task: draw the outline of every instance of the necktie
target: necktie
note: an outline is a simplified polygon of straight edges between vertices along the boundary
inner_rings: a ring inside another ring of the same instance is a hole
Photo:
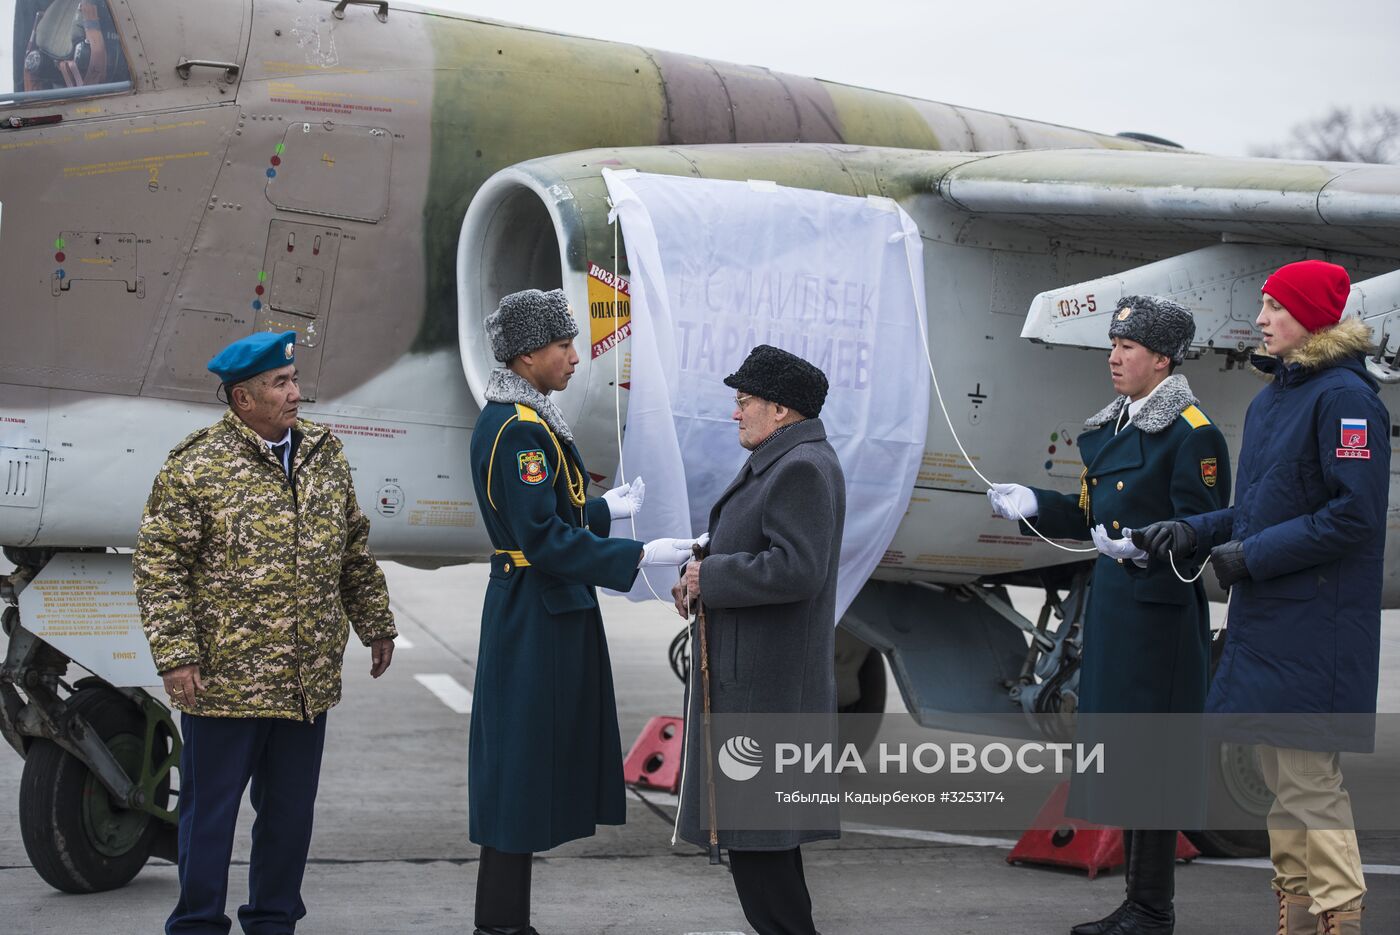
[[[1130,411],[1128,406],[1124,405],[1119,417],[1115,430],[1115,434],[1120,431],[1127,425],[1130,420],[1129,413]]]
[[[271,450],[278,461],[284,467],[284,472],[289,473],[286,455],[289,448],[289,442],[282,442],[270,445]]]

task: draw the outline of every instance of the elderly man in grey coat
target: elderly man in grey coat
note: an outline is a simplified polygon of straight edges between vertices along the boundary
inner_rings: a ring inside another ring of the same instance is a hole
[[[690,562],[672,593],[682,617],[697,599],[706,609],[712,711],[716,714],[835,714],[836,694],[833,668],[836,582],[845,511],[845,480],[819,417],[829,385],[824,374],[809,362],[778,348],[760,344],[724,383],[737,391],[733,419],[738,423],[739,443],[752,454],[710,511],[708,555]],[[719,845],[728,849],[733,880],[745,915],[759,935],[815,935],[811,900],[803,874],[800,844],[840,836],[834,820],[831,828],[766,831],[719,829]],[[702,728],[699,691],[691,691],[687,702],[685,770],[678,827],[680,837],[703,847],[709,844]]]

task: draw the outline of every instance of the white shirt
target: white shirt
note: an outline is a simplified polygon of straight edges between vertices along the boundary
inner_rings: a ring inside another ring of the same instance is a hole
[[[264,438],[264,442],[271,450],[277,445],[284,445],[281,455],[281,459],[283,463],[284,471],[290,476],[290,466],[292,431],[290,426],[281,440],[274,442],[268,441]],[[278,453],[274,450],[274,456]]]
[[[1116,430],[1121,430],[1126,424],[1134,419],[1136,415],[1160,388],[1162,384],[1160,382],[1150,393],[1135,401],[1130,401],[1126,407],[1128,419],[1124,420],[1120,412],[1118,427]]]

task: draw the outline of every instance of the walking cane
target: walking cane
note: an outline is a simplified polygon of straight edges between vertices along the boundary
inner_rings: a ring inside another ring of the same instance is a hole
[[[709,814],[709,864],[720,865],[720,859],[717,830],[716,801],[714,774],[714,759],[712,747],[710,679],[706,618],[703,603],[697,600],[694,621],[698,634],[702,691],[702,705],[707,791]],[[703,558],[702,549],[698,545],[693,547],[693,554],[696,561]]]

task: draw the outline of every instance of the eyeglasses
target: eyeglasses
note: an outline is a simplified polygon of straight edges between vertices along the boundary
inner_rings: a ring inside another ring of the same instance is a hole
[[[737,408],[743,409],[748,401],[754,398],[752,394],[738,394],[734,399],[734,403]]]

